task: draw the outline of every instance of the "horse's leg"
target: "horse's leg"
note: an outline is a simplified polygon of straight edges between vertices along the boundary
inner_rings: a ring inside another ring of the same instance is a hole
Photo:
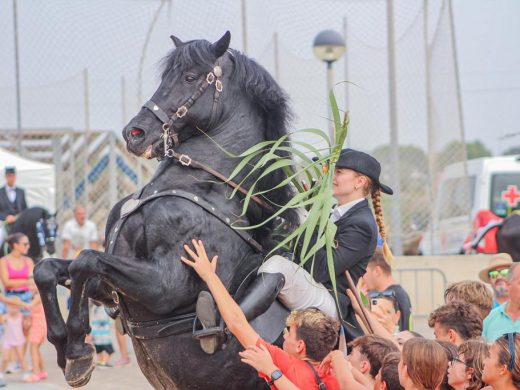
[[[65,375],[67,382],[73,386],[84,385],[89,380],[93,367],[92,362],[94,355],[92,348],[83,341],[89,329],[88,300],[84,290],[87,282],[93,278],[99,278],[119,292],[151,308],[158,313],[167,313],[171,304],[174,300],[170,286],[162,283],[165,279],[164,270],[160,270],[151,263],[135,259],[116,256],[91,250],[83,250],[69,268],[71,279],[71,307],[67,322],[68,341],[66,351],[67,361]]]
[[[57,284],[64,284],[69,277],[69,273],[68,268],[71,263],[71,260],[63,260],[55,258],[49,258],[39,262],[35,267],[34,272],[34,279],[39,290],[48,326],[47,337],[50,342],[54,345],[57,351],[57,363],[60,368],[65,369],[65,349],[67,342],[67,329],[58,304],[57,289]]]

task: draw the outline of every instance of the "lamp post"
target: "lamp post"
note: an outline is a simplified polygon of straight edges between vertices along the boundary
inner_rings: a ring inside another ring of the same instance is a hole
[[[314,38],[313,47],[314,55],[320,60],[325,62],[327,66],[327,95],[333,87],[334,77],[332,64],[340,58],[344,54],[346,49],[344,39],[340,34],[333,30],[323,30]],[[332,143],[334,142],[334,131],[332,122],[329,122],[329,136]]]

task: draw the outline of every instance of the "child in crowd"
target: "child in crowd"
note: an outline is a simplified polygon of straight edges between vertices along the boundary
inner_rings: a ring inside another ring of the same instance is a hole
[[[41,346],[44,342],[47,336],[47,328],[43,306],[41,302],[41,298],[37,290],[36,292],[35,290],[33,299],[30,304],[31,311],[32,323],[29,333],[29,339],[32,363],[32,374],[28,376],[23,380],[26,382],[33,383],[47,378],[48,375],[44,367],[44,361],[40,349]]]
[[[2,364],[2,372],[6,371],[12,351],[17,358],[20,365],[24,372],[27,371],[27,366],[24,357],[23,348],[26,340],[23,331],[23,325],[22,327],[23,318],[19,306],[9,304],[7,307],[7,314],[3,316],[3,319],[5,328],[3,349],[2,356],[3,359]],[[18,299],[13,297],[12,299]]]
[[[96,302],[92,301],[93,304],[91,314],[91,324],[92,332],[91,332],[93,343],[95,347],[98,358],[97,365],[101,367],[112,367],[108,362],[111,356],[114,352],[111,339],[110,318],[105,311],[103,306]]]

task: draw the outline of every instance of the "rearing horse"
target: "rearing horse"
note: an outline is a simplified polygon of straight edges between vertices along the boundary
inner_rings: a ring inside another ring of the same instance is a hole
[[[151,181],[136,193],[118,202],[111,211],[107,223],[107,252],[84,250],[75,261],[47,258],[35,268],[35,278],[42,297],[48,325],[48,339],[56,346],[58,361],[70,386],[81,386],[88,382],[93,366],[94,350],[83,341],[89,330],[88,297],[120,308],[124,326],[132,340],[140,368],[150,383],[157,389],[247,389],[265,387],[254,370],[241,363],[237,354],[241,347],[233,337],[229,338],[225,348],[212,355],[205,354],[191,334],[197,295],[208,287],[180,261],[183,245],[193,238],[203,239],[208,251],[219,255],[218,273],[229,290],[234,293],[245,276],[259,264],[262,256],[255,256],[256,241],[270,250],[268,229],[254,230],[249,237],[230,227],[231,223],[256,224],[273,214],[278,204],[285,204],[293,194],[286,186],[250,205],[247,215],[240,217],[242,205],[239,198],[227,199],[232,187],[217,178],[229,176],[240,160],[223,151],[236,155],[261,141],[278,139],[285,134],[289,113],[287,97],[266,70],[237,51],[228,50],[230,36],[228,32],[214,44],[201,39],[184,43],[172,36],[176,49],[165,58],[161,84],[152,97],[122,131],[129,151],[137,156],[164,158]],[[59,311],[56,284],[65,284],[71,279],[71,309],[66,324]],[[274,187],[286,177],[280,169],[267,175],[259,185],[260,190]],[[288,214],[285,219],[296,221],[296,214]],[[255,177],[243,184],[248,189]]]

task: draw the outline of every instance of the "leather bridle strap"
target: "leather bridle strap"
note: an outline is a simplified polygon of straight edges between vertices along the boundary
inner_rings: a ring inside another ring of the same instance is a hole
[[[172,149],[170,149],[169,156],[174,158],[180,162],[183,166],[187,166],[198,169],[201,169],[210,174],[216,177],[233,188],[241,192],[242,194],[247,195],[249,191],[232,180],[228,180],[223,174],[208,166],[198,161],[193,159],[189,156],[185,154],[180,154],[176,152]],[[258,196],[254,195],[250,198],[264,208],[269,211],[273,211],[273,207]]]
[[[213,116],[216,115],[216,105],[223,88],[222,82],[220,80],[222,73],[222,69],[219,65],[218,59],[217,62],[213,68],[198,85],[196,91],[180,106],[176,109],[173,115],[170,118],[163,109],[156,103],[149,99],[143,106],[149,110],[163,123],[162,128],[164,132],[168,134],[168,136],[165,140],[165,156],[168,148],[177,146],[180,142],[178,134],[176,130],[173,126],[174,122],[186,115],[191,107],[202,95],[210,85],[215,84],[215,92],[210,124],[214,120]],[[166,145],[168,144],[170,137],[173,142],[173,145]]]

